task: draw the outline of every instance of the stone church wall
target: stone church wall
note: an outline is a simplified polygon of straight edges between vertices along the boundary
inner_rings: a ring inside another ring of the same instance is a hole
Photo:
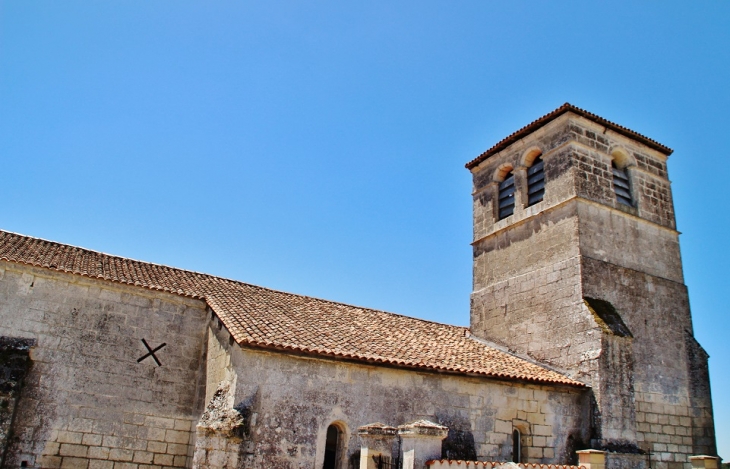
[[[13,424],[6,461],[7,467],[141,468],[147,465],[181,467],[190,466],[192,432],[202,410],[205,383],[198,379],[203,376],[207,320],[204,303],[174,295],[0,261],[0,336],[35,340],[37,345],[31,350],[31,366],[25,379]],[[154,349],[165,342],[165,347],[155,352],[161,366],[150,356],[138,363],[138,359],[148,353],[142,338]]]
[[[580,287],[580,259],[578,245],[578,221],[576,217],[576,208],[573,204],[560,206],[549,211],[541,213],[511,229],[486,238],[474,246],[474,291],[471,298],[471,329],[473,333],[536,359],[560,368],[571,368],[593,350],[600,349],[600,338],[590,332],[599,330],[590,314],[581,309],[583,300]],[[579,370],[574,369],[574,378],[585,380],[592,375],[591,363]]]
[[[689,307],[686,287],[682,284],[594,259],[583,258],[584,281],[583,288],[586,296],[599,297],[608,301],[614,306],[633,335],[631,349],[634,364],[633,377],[636,440],[640,447],[653,453],[656,460],[669,463],[677,462],[686,463],[691,454],[715,454],[714,435],[707,435],[703,432],[713,428],[709,389],[694,390],[700,383],[709,383],[708,379],[696,379],[694,375],[706,367],[706,356],[697,356],[697,363],[687,366],[695,341],[691,339],[691,322],[687,314]],[[607,373],[615,372],[616,364],[607,368]],[[693,437],[693,428],[698,428],[700,434]]]
[[[538,463],[567,462],[577,447],[586,444],[588,436],[586,422],[590,419],[587,392],[573,388],[524,384],[490,379],[414,371],[349,362],[303,357],[230,345],[226,329],[217,330],[217,321],[212,319],[211,329],[218,339],[219,346],[230,351],[230,369],[235,375],[234,404],[245,418],[241,432],[240,468],[301,468],[322,467],[326,432],[329,425],[336,423],[343,433],[342,467],[346,467],[350,458],[357,458],[360,442],[354,433],[359,426],[375,422],[398,425],[420,419],[427,419],[448,426],[451,432],[444,444],[444,457],[466,459],[509,460],[512,454],[512,431],[517,428],[523,433],[523,460]]]

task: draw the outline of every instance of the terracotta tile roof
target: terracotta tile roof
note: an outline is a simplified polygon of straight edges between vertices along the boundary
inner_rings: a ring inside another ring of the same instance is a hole
[[[571,112],[604,126],[617,133],[633,139],[645,145],[666,155],[670,155],[674,150],[656,141],[634,131],[570,104],[566,103],[553,111],[539,118],[531,123],[508,136],[465,165],[467,169],[472,169],[488,158],[503,150],[527,135],[535,131],[566,113]]]
[[[468,328],[441,324],[385,312],[273,290],[223,278],[115,256],[0,230],[0,259],[114,282],[168,292],[204,300],[220,319],[239,345],[283,350],[297,353],[319,355],[406,367],[545,383],[555,383],[579,386],[585,385],[561,374],[484,344],[469,337]]]

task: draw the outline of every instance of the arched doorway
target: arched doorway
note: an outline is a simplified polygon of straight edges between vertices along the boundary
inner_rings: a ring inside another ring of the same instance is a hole
[[[333,424],[328,427],[326,436],[325,451],[323,469],[338,469],[337,462],[339,452],[339,448],[341,433],[339,428]]]

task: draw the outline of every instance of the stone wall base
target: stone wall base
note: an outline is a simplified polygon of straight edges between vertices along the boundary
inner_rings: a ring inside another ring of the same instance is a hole
[[[606,469],[645,469],[650,467],[649,459],[649,455],[645,454],[636,454],[622,453],[606,452]]]

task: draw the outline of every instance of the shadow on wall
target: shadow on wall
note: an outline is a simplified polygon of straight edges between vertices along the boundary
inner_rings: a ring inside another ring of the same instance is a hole
[[[570,435],[567,440],[566,444],[565,453],[563,458],[561,458],[566,464],[571,465],[578,465],[579,460],[578,455],[575,451],[587,449],[591,447],[578,436],[574,435]]]
[[[24,378],[30,369],[32,364],[29,355],[30,348],[34,346],[36,340],[6,337],[0,337],[0,467],[5,467],[5,460],[7,449],[11,442],[13,433],[12,426],[15,415],[17,402],[19,400]]]
[[[442,441],[442,459],[448,459],[473,461],[477,459],[474,438],[469,420],[461,416],[444,414],[436,414],[436,422],[449,428],[448,436]]]

